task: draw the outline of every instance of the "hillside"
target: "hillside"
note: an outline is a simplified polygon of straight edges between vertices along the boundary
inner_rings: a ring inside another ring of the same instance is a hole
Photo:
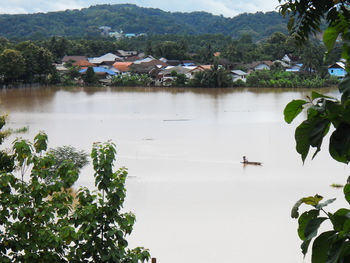
[[[129,4],[121,4],[117,5],[99,5],[79,10],[68,10],[59,12],[13,15],[0,15],[0,36],[12,39],[21,39],[28,38],[33,39],[44,38],[56,35],[62,35],[70,37],[77,37],[98,36],[98,27],[103,26],[108,26],[115,30],[122,30],[129,33],[166,34],[189,34],[191,35],[220,33],[234,37],[238,37],[243,33],[249,33],[257,40],[268,36],[275,31],[287,32],[286,25],[286,21],[277,12],[273,12],[249,14],[245,13],[232,18],[226,18],[222,16],[216,16],[209,13],[203,12],[182,13],[178,12],[173,13],[151,8],[144,8]]]

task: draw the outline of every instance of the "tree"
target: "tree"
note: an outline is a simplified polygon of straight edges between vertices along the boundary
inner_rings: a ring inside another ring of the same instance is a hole
[[[0,252],[1,262],[68,262],[72,263],[85,262],[120,262],[131,263],[142,262],[150,258],[149,252],[142,248],[129,249],[126,236],[131,234],[135,220],[135,215],[121,211],[125,198],[125,182],[127,175],[127,170],[122,168],[114,172],[113,168],[116,152],[114,144],[109,142],[104,144],[94,144],[91,156],[92,157],[97,190],[93,192],[85,188],[80,189],[75,200],[70,189],[78,178],[78,169],[71,160],[65,160],[59,164],[54,155],[46,152],[47,148],[47,134],[39,133],[35,138],[33,143],[22,139],[16,139],[13,145],[13,154],[5,158],[1,154],[0,165]],[[19,177],[14,173],[14,169],[20,172]],[[46,183],[48,176],[52,177],[50,181]]]
[[[343,48],[342,57],[347,60],[347,74],[343,81],[339,84],[340,100],[313,91],[309,100],[293,100],[286,107],[284,111],[285,121],[289,124],[304,108],[307,112],[307,118],[295,130],[296,149],[304,162],[311,148],[315,148],[313,159],[320,150],[324,138],[331,129],[332,131],[329,141],[329,153],[336,161],[348,164],[350,160],[350,79],[349,69],[350,49],[350,22],[349,1],[320,1],[316,0],[298,1],[290,0],[280,6],[280,10],[284,16],[289,14],[290,18],[289,29],[300,43],[306,42],[310,33],[316,33],[320,28],[322,19],[326,17],[328,26],[324,33],[323,40],[329,54],[335,44],[337,38],[341,35],[343,42]],[[321,203],[322,196],[316,195],[302,198],[296,203],[292,210],[292,218],[298,218],[298,235],[303,242],[301,246],[303,255],[307,253],[309,245],[313,240],[312,251],[312,263],[335,262],[350,262],[350,221],[349,216],[350,210],[342,207],[333,213],[325,211],[324,207],[336,200],[331,199]],[[343,189],[345,199],[350,205],[350,176]],[[329,220],[332,225],[331,230],[318,234],[319,228],[323,222]],[[311,205],[312,209],[299,215],[299,208],[302,204]]]
[[[92,67],[88,67],[84,77],[83,76],[84,82],[85,83],[89,85],[97,83],[97,79],[98,80],[95,71],[94,73],[94,69]]]
[[[302,61],[302,65],[303,63],[302,69],[309,75],[317,72],[321,70],[321,67],[323,63],[323,56],[324,52],[322,52],[322,48],[318,45],[317,44],[310,41],[307,41],[303,46],[301,55]]]
[[[25,61],[23,57],[19,51],[11,49],[5,49],[0,55],[0,76],[2,75],[5,83],[11,83],[16,82],[18,81],[25,70]]]

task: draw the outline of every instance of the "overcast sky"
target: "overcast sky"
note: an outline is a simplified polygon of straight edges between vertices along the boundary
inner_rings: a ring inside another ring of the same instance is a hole
[[[118,0],[49,0],[0,0],[0,14],[15,14],[32,13],[54,11],[59,11],[69,9],[78,9],[98,4],[114,4],[129,3],[136,4],[143,7],[149,7],[158,8],[167,11],[178,11],[182,12],[203,11],[209,12],[218,15],[222,14],[226,17],[232,17],[244,12],[253,13],[259,11],[271,11],[275,10],[279,3],[278,0],[209,0],[130,0],[126,1]]]

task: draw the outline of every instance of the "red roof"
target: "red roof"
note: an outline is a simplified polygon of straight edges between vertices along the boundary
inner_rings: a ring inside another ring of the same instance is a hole
[[[85,67],[91,66],[95,66],[95,64],[91,63],[86,60],[80,60],[78,61],[73,63],[74,66]]]
[[[127,72],[129,71],[129,67],[132,63],[133,65],[133,62],[115,62],[113,65],[113,67],[117,69],[121,72]]]

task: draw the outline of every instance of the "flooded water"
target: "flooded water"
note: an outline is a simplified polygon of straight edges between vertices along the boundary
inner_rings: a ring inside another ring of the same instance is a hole
[[[151,254],[161,263],[265,262],[274,263],[289,263],[304,262],[299,247],[301,243],[297,236],[297,222],[290,218],[290,209],[299,198],[319,193],[327,198],[342,197],[341,191],[329,187],[333,183],[344,183],[349,173],[349,168],[330,159],[326,144],[314,161],[308,159],[304,166],[295,150],[294,131],[296,124],[290,125],[283,122],[283,109],[290,100],[307,96],[311,90],[235,89],[160,89],[140,88],[110,89],[106,88],[88,89],[72,89],[36,88],[35,89],[5,90],[0,91],[0,110],[9,114],[9,125],[13,128],[29,126],[29,131],[24,137],[31,138],[42,129],[49,135],[49,146],[70,145],[90,151],[93,142],[111,140],[116,143],[118,154],[116,167],[124,166],[129,169],[126,209],[135,212],[137,220],[130,242],[130,247],[143,246],[150,249]],[[94,183],[90,166],[83,170],[77,185],[93,187]],[[249,160],[263,162],[263,166],[242,166],[241,162],[244,154]],[[340,200],[331,207],[336,208],[344,203]],[[337,96],[336,90],[322,91]]]

